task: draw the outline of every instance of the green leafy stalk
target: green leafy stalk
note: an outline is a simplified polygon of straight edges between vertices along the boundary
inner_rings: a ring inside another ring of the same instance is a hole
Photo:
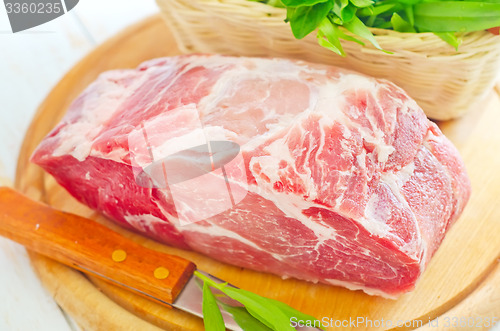
[[[500,3],[477,2],[461,1],[442,1],[440,2],[423,2],[416,5],[414,9],[415,21],[415,25],[420,31],[441,32],[464,32],[484,30],[490,28],[500,25]]]
[[[342,56],[345,56],[345,53],[340,42],[340,36],[339,31],[336,25],[331,23],[329,19],[325,18],[321,23],[318,29],[317,38],[320,45]]]
[[[316,29],[320,23],[327,15],[333,7],[333,3],[330,1],[326,1],[328,2],[318,3],[312,6],[302,6],[295,8],[292,14],[288,19],[290,23],[292,31],[296,39],[301,39]]]
[[[381,50],[383,50],[382,49],[376,40],[373,34],[358,17],[354,17],[351,21],[344,23],[344,27],[348,30],[356,35],[357,35],[368,40],[377,48]]]
[[[391,29],[400,32],[409,33],[432,32],[457,49],[461,41],[456,33],[484,30],[500,26],[500,0],[372,0],[280,0],[260,0],[265,2],[287,8],[287,19],[296,38],[301,39],[317,29],[318,43],[338,54],[344,56],[341,40],[348,40],[360,43],[363,39],[368,41],[380,50],[381,48],[369,28]],[[346,34],[346,30],[353,34]]]
[[[207,315],[205,315],[205,288],[212,287],[217,289],[229,297],[241,303],[246,311],[246,315],[242,309],[235,307],[229,308],[228,312],[232,314],[238,324],[245,330],[265,330],[269,329],[277,331],[290,331],[295,330],[290,324],[291,317],[295,317],[305,323],[309,321],[314,326],[321,327],[320,321],[313,317],[303,313],[279,301],[260,296],[252,292],[230,286],[226,283],[218,283],[195,270],[194,274],[204,282],[203,298],[204,308],[203,307],[204,318],[209,318],[210,322],[205,322],[206,331],[218,331],[221,324],[215,324],[217,317],[216,309],[219,315],[220,311],[216,303],[214,306],[215,299],[212,293],[208,294]],[[222,305],[226,310],[228,305]],[[258,325],[259,329],[252,328]],[[249,316],[253,317],[250,320]]]
[[[455,50],[458,50],[458,48],[462,42],[462,39],[458,38],[454,33],[446,32],[443,32],[439,33],[435,33],[435,35],[436,35],[449,44],[455,48]]]
[[[328,0],[281,0],[285,7],[299,7],[312,6],[320,3],[324,3],[330,1]]]
[[[225,331],[225,325],[223,320],[222,315],[219,309],[215,298],[209,287],[208,283],[205,282],[203,286],[203,293],[202,310],[204,318],[204,325],[206,330],[221,331]]]
[[[272,329],[267,326],[254,317],[243,307],[236,307],[219,302],[222,307],[233,316],[233,318],[239,326],[247,330],[258,331],[272,331]]]
[[[396,13],[394,13],[391,19],[391,22],[395,31],[404,32],[416,32],[412,25],[408,22],[404,20],[401,16]]]

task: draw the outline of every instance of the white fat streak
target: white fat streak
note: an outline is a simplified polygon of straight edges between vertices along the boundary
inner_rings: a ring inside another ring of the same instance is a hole
[[[372,296],[378,296],[389,299],[395,300],[399,297],[397,295],[393,295],[385,292],[379,289],[376,289],[364,286],[358,283],[348,282],[335,279],[325,279],[325,283],[326,282],[331,285],[344,287],[350,290],[361,290],[365,293]]]
[[[154,93],[154,98],[148,103],[149,107],[146,110],[155,105],[162,99],[164,94],[176,83],[179,78],[183,76],[190,68],[185,67],[182,71],[177,72],[175,76],[169,77],[171,78],[168,84],[160,90]],[[144,77],[149,78],[149,75],[158,71],[161,73],[163,72],[165,77],[167,77],[169,72],[177,69],[176,66],[178,60],[174,62],[172,57],[171,59],[167,60],[166,63],[160,66],[153,66],[147,69],[142,77],[141,86],[144,82]],[[159,83],[163,83],[165,81],[161,80]],[[151,87],[153,91],[156,87]],[[135,92],[135,88],[130,91]],[[157,59],[160,61],[162,59]]]
[[[378,162],[387,162],[388,158],[395,150],[393,146],[386,144],[384,140],[385,132],[377,127],[375,118],[370,113],[365,113],[373,129],[364,127],[359,124],[347,119],[344,113],[340,111],[340,114],[334,118],[335,120],[341,123],[345,128],[354,127],[360,132],[362,138],[375,146],[375,151],[377,154]],[[377,91],[380,87],[376,81],[372,79],[367,79],[361,76],[353,74],[347,74],[340,77],[337,89],[342,91],[349,90],[364,89],[368,91]],[[344,104],[343,100],[337,101],[338,105]],[[374,97],[374,99],[379,107],[378,98]]]
[[[283,160],[287,162],[293,169],[295,173],[300,179],[300,180],[305,186],[306,193],[311,199],[315,199],[318,193],[316,184],[311,177],[311,172],[310,170],[305,173],[299,173],[296,168],[296,158],[290,153],[290,149],[286,147],[286,137],[275,141],[264,149],[270,156],[265,156],[251,159],[250,170],[257,159],[263,171],[270,179],[272,183],[280,180],[279,171],[279,163]]]
[[[417,222],[416,216],[414,215],[413,211],[409,206],[407,201],[401,191],[401,189],[405,184],[413,175],[415,168],[414,162],[410,162],[409,164],[402,168],[397,172],[386,172],[382,174],[380,181],[388,186],[392,193],[403,206],[411,213],[413,222]],[[421,244],[421,251],[415,251],[415,247],[413,241],[401,247],[401,250],[413,258],[418,258],[420,254],[422,254],[421,265],[421,269],[423,270],[427,253],[428,245],[425,241],[420,232],[420,228],[416,225],[417,235],[416,241]]]
[[[377,158],[378,162],[383,163],[387,162],[389,157],[395,150],[394,146],[388,145],[384,142],[384,137],[386,133],[377,126],[377,121],[375,117],[370,113],[366,113],[366,117],[367,117],[373,129],[372,133],[367,135],[363,129],[362,134],[364,133],[363,138],[369,142],[375,144],[375,151],[377,154]],[[375,101],[378,108],[383,110],[378,98],[373,98]],[[371,136],[375,138],[371,140],[367,140]]]
[[[235,232],[211,223],[207,226],[203,225],[203,226],[196,223],[192,223],[186,226],[186,230],[192,232],[208,235],[212,237],[226,238],[230,238],[255,249],[266,253],[270,255],[275,259],[279,261],[284,260],[284,256],[278,254],[272,253],[264,249],[252,241],[245,238]]]
[[[299,122],[317,111],[321,114],[320,121],[321,131],[325,127],[332,125],[336,122],[340,122],[344,128],[349,128],[356,124],[347,119],[340,106],[343,100],[342,90],[364,88],[371,91],[377,88],[375,81],[369,80],[356,75],[342,75],[340,82],[330,82],[320,88],[316,96],[316,101],[309,101],[316,106],[300,114],[293,121]],[[315,205],[297,196],[273,192],[272,196],[260,193],[274,203],[288,217],[296,218],[307,227],[312,229],[318,238],[324,238],[326,228],[304,216],[301,211]],[[258,161],[264,173],[274,182],[280,179],[276,171],[278,164],[281,160],[286,160],[289,165],[295,165],[294,159],[288,148],[283,148],[286,137],[273,142],[265,150],[274,157],[260,157]],[[368,117],[375,131],[359,126],[356,126],[363,139],[375,145],[375,150],[379,162],[387,162],[388,158],[396,149],[392,146],[386,144],[383,138],[385,133],[376,126],[375,118]],[[381,237],[389,237],[399,241],[397,237],[390,233],[390,228],[384,221],[390,215],[380,215],[374,208],[376,200],[372,200],[367,207],[366,216],[357,221],[370,232]],[[399,173],[388,175],[384,174],[383,179],[391,188],[394,192],[399,192],[398,199],[407,204],[405,200],[400,193],[399,189],[412,175],[415,167],[412,163],[401,169]],[[310,175],[310,170],[308,174],[300,174],[296,172],[305,185],[308,193],[313,200],[317,193],[316,187]],[[357,155],[358,166],[366,167],[363,155]],[[401,249],[412,254],[411,243]],[[346,129],[344,133],[347,139],[351,132]],[[256,161],[250,160],[250,170]],[[341,201],[343,195],[337,199],[337,206]],[[275,171],[265,171],[268,166]],[[330,235],[334,238],[336,232],[332,231]],[[258,184],[265,186],[269,184],[263,182]],[[258,182],[260,176],[255,176]],[[401,184],[395,186],[396,181]],[[281,157],[276,158],[277,154]]]
[[[387,237],[389,234],[391,229],[385,222],[390,216],[391,211],[390,211],[389,207],[385,208],[380,208],[380,200],[378,195],[373,194],[368,201],[365,211],[365,217],[360,221],[368,231],[381,237]]]
[[[103,128],[103,124],[112,118],[122,102],[137,88],[143,84],[146,78],[144,74],[139,78],[134,80],[132,86],[126,88],[121,85],[115,83],[114,80],[124,79],[131,75],[136,75],[135,71],[129,70],[117,70],[109,72],[103,73],[98,79],[87,88],[87,90],[92,89],[92,93],[86,94],[83,98],[83,104],[81,112],[81,116],[78,122],[66,125],[57,135],[59,146],[53,151],[53,156],[70,155],[80,161],[85,160],[92,151],[92,147],[94,140]],[[93,90],[98,86],[97,91]]]
[[[196,123],[196,126],[186,133],[175,136],[175,132],[163,132],[159,130],[161,123],[169,123],[169,113],[162,113],[143,122],[145,128],[150,140],[158,140],[158,136],[166,136],[161,140],[163,144],[150,146],[154,159],[158,160],[183,150],[204,144],[210,141],[220,141],[233,140],[237,137],[235,133],[220,126],[202,126],[201,122]],[[195,104],[189,104],[178,108],[174,111],[189,111],[198,117],[198,111]],[[140,166],[146,166],[150,161],[148,154],[147,163],[145,159],[137,158],[133,159]],[[137,127],[130,134],[142,134],[142,127]],[[113,156],[110,153],[108,158],[114,159],[120,155]],[[153,127],[157,129],[147,131],[147,128]],[[145,146],[140,146],[144,153]],[[134,149],[130,147],[130,152],[133,153]],[[186,132],[185,127],[181,131]],[[120,159],[115,160],[120,162]]]
[[[288,217],[297,220],[314,233],[320,243],[330,239],[335,240],[337,233],[335,229],[331,227],[315,221],[302,213],[303,211],[313,207],[324,209],[324,207],[311,201],[304,200],[302,196],[292,194],[273,192],[268,192],[259,185],[259,181],[257,178],[257,186],[250,186],[248,191],[258,194],[264,198],[274,203],[276,207]]]
[[[397,172],[386,172],[382,173],[380,181],[388,186],[400,203],[406,203],[406,200],[401,191],[402,186],[411,178],[414,172],[415,168],[414,162],[410,162],[409,164],[402,168]]]
[[[186,70],[190,70],[193,68],[201,65],[206,68],[215,70],[224,66],[231,65],[235,66],[230,70],[235,74],[243,74],[247,77],[252,77],[248,75],[257,75],[254,77],[262,77],[275,78],[275,73],[279,72],[281,77],[290,77],[296,80],[300,73],[305,72],[320,74],[326,71],[322,69],[313,68],[302,65],[297,65],[297,63],[293,61],[282,59],[248,58],[243,62],[238,57],[226,57],[218,55],[212,55],[208,56],[200,56],[197,62],[190,58],[185,58]]]
[[[88,89],[99,85],[97,93],[94,91],[90,94],[85,95],[81,118],[75,123],[70,124],[64,127],[58,134],[58,146],[54,151],[53,156],[59,156],[69,154],[78,160],[83,161],[90,155],[105,158],[119,162],[123,162],[122,157],[129,152],[122,148],[116,149],[108,153],[92,150],[92,146],[96,137],[100,133],[103,128],[103,123],[105,123],[113,117],[123,101],[132,95],[141,86],[149,79],[150,74],[158,70],[164,71],[166,67],[173,67],[173,63],[169,66],[167,60],[167,64],[160,67],[151,67],[146,70],[141,75],[137,75],[137,70],[117,70],[106,72],[99,76],[98,80],[91,84]],[[113,81],[128,78],[131,74],[136,76],[131,85],[127,87],[117,84]],[[155,100],[158,101],[161,97],[162,93],[157,93]],[[172,85],[176,80],[172,80],[168,87],[164,88],[164,90]],[[153,105],[157,102],[153,101],[148,104]]]
[[[245,149],[255,147],[263,141],[285,128],[290,126],[294,123],[301,123],[307,120],[311,116],[316,114],[320,115],[319,119],[320,133],[324,139],[320,139],[320,144],[317,155],[319,155],[323,149],[325,142],[325,133],[324,128],[333,125],[343,115],[342,110],[338,107],[340,103],[339,100],[344,98],[340,92],[340,86],[338,82],[329,82],[316,89],[311,89],[311,95],[308,109],[299,113],[295,116],[286,116],[280,119],[280,126],[276,125],[272,129],[258,139],[254,139],[245,145]],[[276,140],[265,148],[265,151],[273,157],[259,157],[258,161],[264,173],[274,182],[279,180],[279,176],[276,170],[281,160],[285,160],[292,168],[306,186],[306,191],[311,200],[317,196],[317,187],[312,178],[310,169],[306,169],[306,173],[299,173],[295,166],[296,157],[291,154],[289,149],[282,146],[286,146],[287,134],[284,137]],[[250,162],[250,170],[256,161],[252,159]],[[350,136],[350,132],[346,130],[346,137]],[[310,148],[307,153],[311,152]],[[269,167],[269,171],[265,170]]]
[[[219,126],[208,126],[195,129],[181,136],[165,139],[163,144],[156,146],[152,146],[152,151],[155,161],[183,150],[198,146],[204,144],[206,144],[210,141],[221,141],[232,140],[235,138],[234,133]]]
[[[376,128],[377,132],[376,134],[379,139],[381,143],[376,144],[375,150],[377,153],[377,158],[378,162],[383,163],[387,162],[389,157],[396,150],[393,146],[385,144],[383,138],[386,133],[377,127],[376,123],[376,119],[372,116],[368,115],[369,120],[372,125],[372,127]],[[384,110],[380,104],[378,98],[374,98],[378,108]],[[393,124],[390,132],[393,132],[394,126],[396,125],[396,121],[392,121]],[[385,118],[387,116],[387,115],[383,117]]]
[[[91,123],[83,121],[65,127],[59,132],[58,137],[59,139],[57,148],[53,151],[53,156],[56,157],[69,154],[79,161],[84,161],[91,151],[93,141],[91,137],[95,137],[102,129],[102,125],[95,125]]]
[[[233,96],[237,91],[234,87],[237,83],[240,76],[242,81],[254,79],[261,79],[265,81],[276,79],[276,73],[279,73],[279,79],[285,79],[296,80],[299,75],[304,72],[320,74],[325,71],[303,66],[299,66],[290,61],[271,59],[263,59],[255,58],[246,60],[251,64],[251,68],[246,67],[237,62],[235,67],[225,71],[220,77],[211,89],[211,93],[200,100],[198,106],[202,120],[205,116],[219,111],[217,106],[221,100]],[[264,120],[279,119],[274,123],[270,123],[265,126],[269,130],[263,134],[253,137],[242,146],[242,150],[252,150],[283,129],[288,127],[297,121],[297,116],[302,116],[310,113],[315,108],[317,100],[317,89],[313,88],[309,84],[310,90],[310,103],[308,108],[298,114],[281,114],[268,110],[265,113]],[[213,56],[203,60],[203,65],[207,68],[215,68],[220,67],[221,63],[234,60],[223,58],[219,56]],[[327,89],[322,88],[323,91]]]
[[[377,158],[378,162],[383,163],[387,162],[389,157],[395,150],[396,149],[392,146],[384,144],[376,144],[375,150],[377,154]]]
[[[306,116],[311,112],[319,112],[323,115],[321,119],[321,127],[333,124],[336,120],[345,125],[353,125],[345,117],[339,107],[342,90],[363,88],[372,89],[375,82],[359,76],[351,74],[343,74],[338,82],[329,82],[319,88],[317,93],[311,95],[310,102],[310,108],[297,116]],[[301,211],[312,206],[310,202],[303,201],[302,197],[274,193],[265,197],[275,203],[287,216],[295,218],[314,231],[319,238],[332,238],[336,235],[334,230],[323,226],[302,215]],[[299,73],[304,71],[315,72],[321,72],[321,70],[297,66],[291,62],[280,62],[256,59],[250,61],[258,68],[253,72],[265,72],[272,76],[277,64],[283,67],[281,71],[289,73],[291,78],[296,78]],[[372,133],[360,128],[363,138],[375,144],[378,154],[379,162],[385,162],[393,151],[393,147],[385,145],[380,134],[374,137]],[[280,125],[273,125],[267,133],[251,141],[245,149],[251,149],[267,139],[276,132],[286,127],[296,119],[296,116],[284,116],[280,119]],[[67,143],[58,149],[58,153],[65,154],[72,146],[82,146],[80,150],[75,150],[73,156],[82,159],[88,155],[89,146],[85,146],[86,138],[82,136],[80,141],[75,140],[71,141],[63,139]],[[210,68],[220,67],[222,62],[226,61],[227,57],[222,61],[218,55],[203,60],[203,66]],[[208,105],[216,103],[225,93],[211,93],[211,96],[199,104],[205,105],[204,109],[209,109]],[[120,161],[126,150],[121,150],[107,156]],[[192,61],[185,68],[183,73],[201,64],[197,61]],[[115,109],[106,108],[106,112],[100,112],[101,115],[113,116]],[[215,85],[214,89],[225,89],[224,78]],[[200,132],[195,132],[192,137],[184,137],[187,141],[198,140]],[[134,83],[141,86],[147,75],[143,75]],[[151,222],[164,221],[149,214]],[[171,150],[167,141],[160,149]],[[131,223],[140,216],[129,216]],[[93,125],[97,122],[98,118],[93,116]],[[129,87],[128,92],[134,91],[135,87]],[[124,96],[128,94],[121,91],[118,95]],[[100,105],[107,105],[100,100]],[[143,226],[139,219],[139,227]],[[174,79],[169,86],[175,83]],[[182,76],[180,72],[176,77]],[[311,182],[305,179],[305,183]],[[286,156],[289,160],[291,155]],[[242,66],[237,69],[242,70]]]
[[[209,114],[214,112],[217,110],[217,106],[221,101],[223,99],[232,97],[236,91],[230,83],[234,78],[229,72],[225,72],[214,85],[212,88],[211,93],[201,99],[198,104],[198,108],[200,112],[200,117],[202,118]]]
[[[378,88],[374,81],[352,74],[344,74],[338,82],[328,82],[320,88],[310,102],[313,107],[295,117],[294,122],[299,123],[314,113],[320,114],[320,126],[324,137],[324,128],[340,122],[345,129],[353,125],[346,117],[341,106],[345,100],[342,94],[343,90],[363,88],[370,90]],[[312,202],[306,201],[300,196],[274,192],[270,194],[259,192],[262,196],[270,200],[287,216],[298,220],[313,231],[319,240],[335,238],[336,234],[334,229],[325,227],[302,214],[302,210],[315,206]],[[273,157],[262,157],[250,160],[250,170],[255,162],[259,162],[263,172],[274,182],[279,180],[279,176],[276,170],[280,161],[285,160],[291,166],[295,166],[295,158],[290,152],[288,148],[283,148],[286,144],[286,136],[268,145],[265,150]],[[370,129],[359,128],[362,137],[375,145],[378,150],[379,162],[385,162],[394,149],[383,141],[383,131],[374,135]],[[369,231],[382,237],[395,237],[389,233],[389,227],[384,223],[374,222],[369,218],[365,218],[358,221]],[[307,193],[313,200],[317,195],[317,188],[309,172],[305,174],[301,174],[296,171],[296,173],[305,185]],[[365,166],[364,156],[357,156],[358,166]],[[258,186],[268,186],[269,184],[264,182],[256,175]],[[344,130],[344,134],[347,140],[350,135],[350,130]],[[324,147],[324,138],[320,147]],[[318,204],[317,208],[324,208]],[[337,200],[337,205],[342,201]]]
[[[234,239],[248,246],[253,248],[267,253],[271,255],[276,259],[282,261],[283,257],[277,254],[272,254],[266,251],[259,246],[253,242],[235,232],[219,226],[210,222],[207,227],[206,222],[202,225],[196,222],[187,224],[189,225],[179,226],[180,223],[177,217],[166,211],[161,204],[156,204],[160,209],[164,215],[168,215],[168,220],[169,218],[171,224],[175,227],[177,231],[181,233],[185,231],[193,232],[213,236],[211,237],[229,238]]]
[[[109,152],[102,152],[98,150],[91,150],[89,154],[86,156],[89,156],[110,160],[121,163],[124,163],[123,158],[124,156],[128,155],[129,151],[122,147],[117,147],[115,148]]]
[[[201,99],[198,105],[201,118],[207,115],[218,111],[217,106],[221,100],[232,96],[236,91],[233,86],[238,83],[238,78],[241,77],[241,81],[256,79],[269,80],[276,80],[276,73],[279,73],[279,79],[291,79],[296,80],[299,75],[303,72],[315,72],[314,69],[304,66],[300,66],[292,61],[272,59],[252,58],[243,63],[237,58],[225,57],[217,55],[203,57],[202,55],[197,61],[191,58],[182,63],[186,65],[182,72],[178,74],[178,77],[184,73],[200,65],[207,69],[211,69],[216,70],[224,66],[234,65],[222,73],[219,78],[211,88],[211,93]],[[266,116],[273,116],[273,114],[266,114]],[[245,66],[246,64],[250,67]]]
[[[158,146],[152,146],[152,152],[155,160],[157,160],[180,151],[187,149],[207,143],[205,135],[203,128],[199,127],[201,128],[194,129],[186,134],[177,137],[173,137],[164,141],[164,143]]]
[[[366,168],[366,151],[363,150],[362,153],[356,156],[356,161],[358,165],[358,166],[364,169]]]
[[[178,232],[179,230],[179,225],[180,223],[178,217],[174,216],[171,212],[166,210],[160,201],[153,201],[157,207],[161,212],[169,221],[176,229]],[[162,195],[162,196],[161,200],[166,201],[170,200],[171,198],[169,194],[167,194],[168,190],[161,189],[157,191],[160,193],[158,194]]]
[[[169,223],[174,226],[179,233],[186,231],[208,235],[212,237],[227,238],[235,239],[239,242],[255,249],[269,254],[278,261],[282,261],[284,258],[282,255],[271,253],[265,250],[252,241],[235,232],[212,223],[207,226],[206,223],[202,225],[196,222],[180,227],[178,218],[165,210],[161,204],[157,204],[163,214],[168,216]],[[159,223],[164,221],[152,215],[127,215],[125,218],[127,222],[135,228],[141,231],[145,231],[152,228],[152,223]]]
[[[145,232],[154,231],[154,225],[156,224],[163,223],[167,223],[162,219],[157,217],[150,214],[146,214],[132,215],[128,214],[130,215],[125,215],[124,218],[131,226],[140,231]]]

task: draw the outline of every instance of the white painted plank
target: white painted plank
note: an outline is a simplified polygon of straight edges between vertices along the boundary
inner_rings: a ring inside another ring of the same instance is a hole
[[[70,17],[64,16],[44,25],[23,33],[11,34],[8,19],[4,10],[0,10],[0,74],[0,181],[0,185],[12,185],[20,147],[27,128],[37,107],[51,88],[74,63],[94,46],[83,34],[79,25]],[[0,299],[0,330],[16,331],[32,330],[53,331],[69,331],[73,329],[69,325],[65,316],[41,284],[32,269],[24,247],[0,237]]]
[[[0,299],[0,330],[11,331],[39,330],[56,331],[70,331],[71,329],[60,310],[51,297],[42,286],[39,280],[33,272],[27,258],[25,248],[6,239],[0,237],[0,265],[2,269],[0,280]]]
[[[153,14],[159,12],[159,10],[154,0],[108,0],[104,1],[96,0],[86,0],[80,2],[74,9],[75,13],[88,30],[97,43],[101,43],[127,26]]]
[[[65,15],[43,25],[27,31],[13,34],[9,31],[8,19],[5,10],[0,5],[0,48],[0,98],[1,102],[0,113],[0,141],[2,145],[0,152],[0,169],[8,178],[14,178],[16,164],[19,150],[28,125],[37,107],[50,90],[72,65],[93,47],[91,43],[82,32],[80,27],[70,15]]]
[[[0,185],[12,185],[18,154],[26,130],[37,107],[50,90],[64,74],[68,70],[94,46],[96,42],[100,43],[128,25],[144,18],[157,11],[154,1],[120,0],[86,0],[80,2],[71,12],[50,22],[22,33],[12,34],[4,7],[0,4]],[[79,329],[71,321],[67,322],[60,310],[52,299],[43,288],[32,270],[23,247],[0,237],[0,326],[0,330],[11,331],[37,330],[66,331]]]

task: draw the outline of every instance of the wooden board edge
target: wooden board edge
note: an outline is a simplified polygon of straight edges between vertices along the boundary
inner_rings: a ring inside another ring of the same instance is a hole
[[[124,38],[134,31],[147,28],[153,26],[160,17],[160,14],[156,14],[129,26],[117,34],[102,43],[75,64],[51,90],[38,107],[32,120],[27,130],[21,146],[21,152],[18,157],[14,183],[14,187],[31,197],[43,201],[43,196],[44,192],[41,191],[37,192],[32,190],[28,184],[34,182],[40,183],[40,187],[43,187],[43,170],[29,161],[31,154],[35,149],[40,141],[43,139],[44,135],[38,134],[31,137],[31,132],[37,132],[34,129],[43,115],[41,111],[48,100],[53,98],[57,91],[62,90],[64,86],[69,85],[72,77],[74,77],[88,61],[95,62],[97,55],[107,49],[111,49],[115,42]],[[57,117],[50,120],[53,128],[59,120]],[[99,49],[101,52],[95,52]]]
[[[32,252],[27,251],[33,268],[45,288],[52,296],[60,307],[74,319],[77,324],[85,330],[130,331],[136,330],[155,331],[163,330],[125,309],[106,295],[94,284],[87,279],[84,274],[50,259]],[[38,134],[34,129],[43,115],[41,111],[48,100],[58,91],[64,87],[86,61],[92,60],[97,54],[93,51],[83,58],[64,75],[39,106],[26,132],[18,158],[14,183],[14,187],[31,198],[46,203],[44,185],[46,173],[38,166],[30,163],[31,154],[45,135]],[[159,13],[143,20],[126,28],[97,47],[103,49],[109,48],[113,41],[122,39],[137,29],[146,29],[158,20]],[[50,121],[53,128],[59,120],[53,117]],[[40,184],[35,187],[33,183]]]
[[[456,330],[457,328],[482,329],[489,329],[492,325],[486,325],[487,320],[496,317],[496,323],[500,324],[500,256],[493,265],[493,269],[474,291],[467,296],[446,312],[432,319],[433,323],[428,323],[417,329],[419,331],[442,330]],[[458,327],[451,324],[457,321]]]
[[[41,139],[33,139],[29,140],[27,135],[23,141],[22,149],[18,159],[18,164],[14,186],[25,193],[32,197],[43,201],[45,192],[36,189],[26,184],[36,182],[43,183],[45,174],[41,169],[34,165],[29,163],[29,158],[36,145]],[[484,304],[482,300],[478,303],[473,300],[477,297],[481,298],[485,291],[491,297],[494,304],[500,295],[500,289],[492,291],[489,284],[493,284],[491,280],[497,281],[500,276],[500,267],[496,266],[478,280],[477,284],[469,287],[461,293],[460,298],[446,310],[442,307],[445,313],[439,316],[446,316],[450,313],[456,313],[454,310],[463,308],[461,303],[471,299],[475,304]],[[70,287],[66,288],[60,286],[60,279],[59,275],[55,278],[40,276],[45,286],[53,295],[64,310],[75,316],[72,312],[71,308],[72,302]],[[71,272],[75,273],[79,277],[71,278],[71,282],[85,282],[91,284],[83,275],[69,268],[63,266],[56,262],[34,254],[30,254],[34,268],[45,273],[51,273],[47,270],[57,270],[62,273]],[[152,17],[129,27],[100,46],[98,47],[103,47],[113,40],[117,40],[122,38],[130,32],[141,27],[146,29],[157,17]],[[75,72],[79,70],[78,64],[69,71],[56,87],[66,84],[65,78]],[[98,321],[84,328],[91,330],[95,329],[101,330],[103,321]],[[30,126],[29,133],[41,114],[37,111],[35,117]],[[117,309],[126,311],[103,294],[103,298],[107,299],[114,303],[116,307],[109,309]],[[100,302],[87,302],[88,307],[95,307],[95,305],[100,305]],[[500,84],[495,87],[497,93],[500,94]],[[82,62],[87,58],[91,58],[93,53],[90,53]],[[490,306],[485,307],[494,309],[499,307]],[[139,317],[137,323],[144,323]],[[466,314],[468,310],[459,310]],[[107,330],[115,330],[112,328],[104,328]],[[444,313],[440,310],[437,315]],[[25,177],[28,173],[29,180]],[[127,330],[125,327],[119,330]],[[135,324],[129,321],[130,325]],[[43,108],[43,103],[39,108]],[[77,313],[81,313],[81,308]],[[53,119],[55,125],[56,119]],[[24,177],[20,176],[24,173]],[[86,320],[81,323],[88,322]],[[59,269],[63,268],[68,270]]]
[[[130,331],[138,330],[151,331],[160,331],[161,329],[133,314],[128,311],[116,303],[103,293],[81,273],[43,256],[29,252],[31,262],[37,274],[44,286],[50,293],[61,308],[72,317],[79,326],[85,330]],[[74,300],[76,296],[79,300]]]

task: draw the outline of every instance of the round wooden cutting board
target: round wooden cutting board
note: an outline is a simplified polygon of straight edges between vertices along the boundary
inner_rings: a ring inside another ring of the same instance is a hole
[[[52,91],[39,108],[25,139],[18,165],[16,187],[31,197],[45,202],[57,208],[95,219],[147,247],[179,255],[195,262],[199,267],[242,288],[288,303],[295,308],[321,319],[325,316],[331,324],[359,318],[366,320],[357,329],[371,329],[369,319],[375,325],[383,319],[380,329],[388,328],[388,321],[393,325],[408,321],[406,326],[411,329],[440,315],[459,318],[471,316],[500,317],[500,290],[494,286],[500,282],[500,269],[497,264],[500,253],[500,154],[500,97],[493,90],[488,99],[460,121],[440,123],[442,129],[458,147],[465,161],[472,181],[473,193],[470,201],[462,216],[450,231],[413,292],[404,295],[397,300],[391,300],[369,296],[359,291],[289,279],[283,280],[276,276],[226,265],[198,254],[169,247],[123,229],[77,202],[48,175],[29,161],[30,155],[39,142],[60,119],[73,99],[103,71],[118,68],[133,68],[143,61],[157,57],[179,54],[175,41],[158,15],[129,28],[96,49],[73,68]],[[58,302],[85,330],[157,330],[161,328],[169,330],[203,330],[203,325],[200,319],[177,310],[164,307],[63,266],[53,261],[31,253],[32,262],[42,281]],[[484,321],[477,320],[475,325],[486,326]],[[479,305],[479,309],[473,310],[473,305]]]

